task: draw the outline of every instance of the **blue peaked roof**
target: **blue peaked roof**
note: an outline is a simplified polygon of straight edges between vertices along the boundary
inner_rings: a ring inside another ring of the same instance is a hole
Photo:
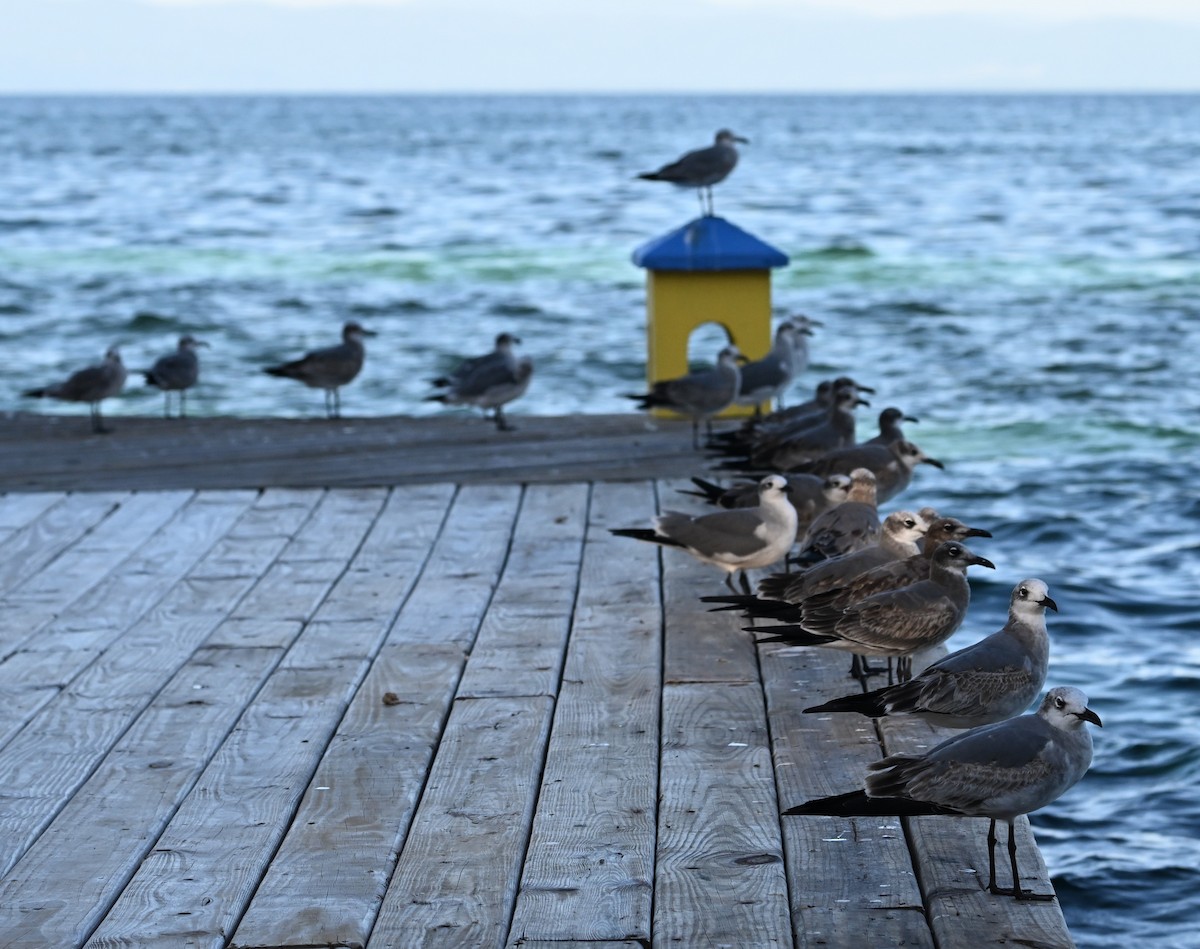
[[[702,216],[666,234],[645,243],[633,251],[632,260],[636,265],[655,271],[717,271],[772,268],[786,266],[790,260],[783,252],[720,217]]]

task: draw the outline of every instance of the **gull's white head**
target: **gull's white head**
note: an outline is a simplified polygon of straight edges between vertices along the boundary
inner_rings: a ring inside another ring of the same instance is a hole
[[[1010,602],[1010,609],[1014,614],[1027,617],[1042,616],[1047,608],[1057,612],[1058,608],[1056,602],[1049,596],[1047,583],[1034,577],[1023,580],[1014,587]]]
[[[1087,706],[1088,698],[1081,690],[1068,686],[1054,687],[1047,693],[1038,711],[1038,715],[1055,727],[1065,730],[1079,729],[1085,721],[1103,727],[1100,717]]]

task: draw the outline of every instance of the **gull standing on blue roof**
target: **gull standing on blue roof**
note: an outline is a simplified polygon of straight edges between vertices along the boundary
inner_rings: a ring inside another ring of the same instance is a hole
[[[724,180],[736,166],[739,155],[734,143],[749,144],[748,140],[727,129],[722,129],[716,133],[714,145],[688,152],[674,162],[664,165],[656,171],[639,174],[637,178],[645,180],[666,181],[681,187],[698,189],[702,216],[713,216],[712,186]]]

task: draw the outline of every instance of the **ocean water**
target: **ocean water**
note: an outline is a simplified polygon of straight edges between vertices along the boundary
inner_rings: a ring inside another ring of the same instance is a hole
[[[999,569],[974,579],[974,605],[952,648],[1001,626],[1010,588],[1025,576],[1045,579],[1062,612],[1051,616],[1052,683],[1081,686],[1102,718],[1093,769],[1079,786],[1033,819],[1071,928],[1082,947],[1195,946],[1200,871],[1200,353],[1200,96],[371,97],[0,98],[0,412],[81,410],[20,399],[20,390],[58,378],[119,342],[128,366],[146,366],[187,330],[208,341],[201,384],[189,404],[197,415],[319,415],[321,394],[260,373],[261,366],[335,340],[342,321],[353,318],[376,331],[362,376],[342,394],[346,415],[424,414],[447,410],[422,400],[430,376],[514,330],[538,365],[532,387],[510,414],[625,411],[644,382],[644,274],[628,261],[633,247],[696,216],[694,194],[634,178],[729,127],[751,139],[738,170],[717,189],[717,212],[788,252],[793,263],[773,276],[778,312],[804,312],[823,321],[795,399],[823,376],[847,371],[879,390],[861,424],[870,431],[877,408],[896,404],[922,420],[909,434],[948,468],[922,470],[900,504],[935,506],[995,532],[977,546]],[[124,395],[105,406],[111,415],[160,413],[161,395],[132,379]],[[692,340],[695,361],[710,360],[722,337],[709,327]]]

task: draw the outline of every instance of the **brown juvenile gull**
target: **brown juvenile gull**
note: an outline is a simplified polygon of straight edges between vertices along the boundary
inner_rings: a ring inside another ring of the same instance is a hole
[[[870,470],[859,468],[850,473],[851,485],[847,501],[821,514],[813,520],[801,541],[797,559],[800,563],[811,564],[823,559],[851,552],[877,543],[881,526],[876,503],[876,479]]]
[[[434,380],[432,384],[445,390],[427,397],[425,401],[436,401],[446,404],[466,404],[478,406],[485,412],[490,408],[498,430],[513,430],[503,415],[503,406],[524,394],[528,387],[533,373],[533,362],[530,356],[517,357],[513,350],[514,344],[520,344],[521,339],[506,332],[498,334],[492,352],[465,360],[447,375]]]
[[[197,383],[199,375],[199,361],[196,348],[209,345],[195,338],[188,333],[179,338],[176,351],[165,355],[157,359],[151,368],[143,373],[146,383],[162,390],[164,394],[164,417],[170,418],[170,392],[175,391],[179,392],[180,409],[180,418],[186,417],[186,390]]]
[[[951,541],[963,541],[971,537],[991,538],[991,533],[984,529],[972,527],[953,517],[942,517],[932,508],[922,508],[919,514],[929,525],[919,554],[880,565],[855,577],[839,587],[796,600],[794,612],[778,614],[779,618],[798,623],[803,623],[804,610],[841,610],[868,596],[901,588],[927,578],[929,574],[929,562],[936,550],[944,543]]]
[[[750,592],[745,570],[770,566],[782,558],[794,542],[796,530],[796,513],[785,494],[786,480],[774,474],[763,479],[759,485],[760,502],[757,507],[724,510],[701,516],[693,516],[682,512],[666,511],[656,517],[653,529],[631,528],[610,530],[613,534],[684,549],[701,561],[715,565],[726,571],[726,585],[735,592],[732,575],[740,569],[743,589]]]
[[[882,564],[918,554],[918,543],[928,528],[926,521],[914,512],[896,511],[883,520],[879,543],[820,562],[798,574],[775,574],[759,581],[757,596],[704,596],[701,601],[727,604],[719,609],[741,609],[754,618],[789,618],[797,613],[795,604],[814,594],[842,586],[856,576]]]
[[[868,765],[865,789],[815,800],[784,810],[784,815],[807,815],[883,817],[933,815],[989,817],[989,892],[1022,900],[1053,900],[1054,894],[1037,894],[1021,889],[1013,820],[1052,803],[1081,779],[1091,764],[1093,749],[1091,736],[1084,722],[1102,726],[1100,717],[1088,707],[1086,694],[1073,687],[1055,687],[1047,693],[1037,712],[975,728],[953,737],[921,755],[894,754]],[[1009,823],[1008,848],[1012,880],[1011,888],[1000,888],[996,882],[995,846],[997,820]]]
[[[748,140],[726,129],[721,129],[716,133],[713,145],[687,152],[677,160],[665,165],[653,172],[640,173],[637,177],[644,180],[665,181],[680,187],[698,189],[701,213],[710,217],[713,213],[712,186],[724,180],[735,167],[739,158],[735,143],[749,144]]]
[[[365,356],[364,337],[377,335],[351,320],[343,325],[342,343],[308,352],[300,359],[263,369],[269,375],[294,379],[309,387],[324,390],[327,418],[340,418],[340,397],[339,388],[351,382],[359,373],[362,368]]]
[[[659,407],[670,409],[691,418],[693,431],[693,447],[699,448],[699,422],[704,420],[709,438],[712,434],[711,419],[733,403],[740,385],[739,363],[743,358],[736,346],[731,344],[723,348],[718,354],[716,366],[672,379],[655,382],[648,393],[626,396],[640,403],[638,407],[644,410]]]
[[[117,347],[113,346],[108,349],[102,362],[74,372],[66,380],[46,386],[27,390],[22,393],[25,397],[38,398],[52,398],[69,402],[85,402],[89,404],[92,431],[96,433],[106,433],[111,431],[104,426],[100,406],[101,400],[118,394],[123,387],[127,374]]]
[[[930,560],[928,577],[907,586],[867,597],[845,608],[809,608],[818,596],[804,601],[802,624],[758,627],[748,627],[750,631],[769,634],[763,641],[784,643],[794,646],[817,646],[852,652],[857,657],[883,657],[898,660],[898,675],[901,682],[911,679],[911,657],[916,653],[943,644],[963,623],[970,600],[970,588],[966,578],[967,568],[973,564],[995,569],[992,562],[976,555],[957,541],[941,544]],[[860,680],[873,672],[855,662],[851,672]]]
[[[905,683],[843,697],[803,710],[807,713],[856,712],[868,717],[911,716],[941,727],[964,729],[994,723],[1025,712],[1041,692],[1047,672],[1049,645],[1045,614],[1046,609],[1058,610],[1044,581],[1029,577],[1016,585],[1011,594],[1007,622],[1003,628],[976,643],[942,658]]]

